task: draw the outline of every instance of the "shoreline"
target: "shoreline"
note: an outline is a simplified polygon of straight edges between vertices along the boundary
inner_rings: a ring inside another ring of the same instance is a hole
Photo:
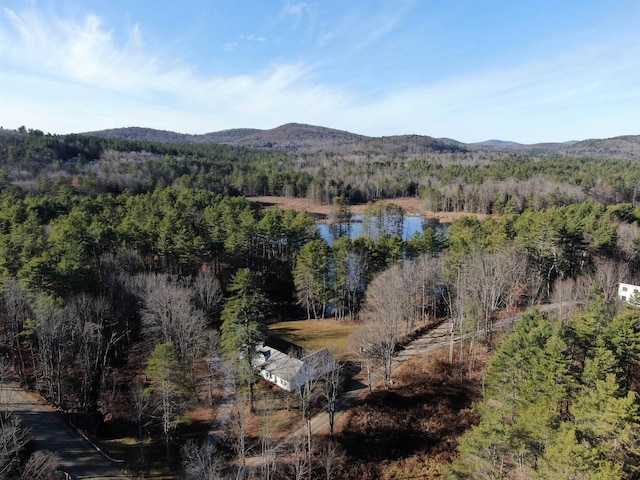
[[[382,199],[381,201],[385,203],[393,203],[403,208],[407,216],[421,216],[427,218],[436,218],[442,223],[449,223],[461,217],[472,216],[482,219],[489,217],[489,214],[476,214],[465,212],[438,212],[427,210],[422,199],[414,197],[401,197],[392,199]],[[324,215],[328,215],[330,211],[330,205],[325,203],[316,204],[305,198],[288,197],[280,196],[254,196],[252,197],[246,197],[248,200],[260,203],[265,208],[277,207],[305,212],[311,214]],[[363,214],[368,204],[354,204],[349,206],[352,214]]]

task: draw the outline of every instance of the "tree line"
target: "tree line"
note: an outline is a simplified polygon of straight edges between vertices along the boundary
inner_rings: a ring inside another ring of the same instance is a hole
[[[323,152],[285,152],[210,144],[163,143],[144,141],[109,139],[79,135],[58,136],[27,129],[20,132],[0,130],[0,162],[3,182],[11,182],[30,192],[46,192],[55,179],[69,183],[88,194],[125,191],[148,192],[159,186],[173,185],[207,190],[228,195],[279,195],[308,198],[316,202],[330,203],[335,196],[343,196],[353,203],[406,196],[423,198],[427,209],[437,211],[457,211],[473,213],[520,213],[527,209],[536,210],[590,200],[607,205],[636,202],[640,168],[637,163],[623,160],[555,157],[493,152],[427,150],[413,153],[401,150],[386,153],[374,150],[347,153]]]
[[[119,143],[92,143],[84,137],[63,139],[23,131],[11,142],[46,146],[48,142],[77,142],[73,163],[49,167],[69,175],[34,177],[32,188],[7,175],[0,191],[0,273],[2,277],[1,337],[17,375],[63,408],[100,412],[106,416],[124,415],[140,431],[152,411],[168,443],[184,400],[194,395],[194,383],[171,384],[167,379],[192,379],[195,363],[217,345],[211,335],[221,324],[222,350],[235,365],[238,381],[250,390],[256,378],[246,359],[264,332],[266,318],[308,317],[312,318],[363,319],[353,339],[365,366],[383,365],[387,388],[392,385],[390,362],[396,347],[422,325],[445,313],[453,318],[455,332],[465,336],[465,347],[456,351],[461,368],[473,369],[477,344],[491,342],[494,328],[507,310],[548,299],[567,304],[560,316],[566,321],[571,315],[569,299],[582,302],[597,290],[607,302],[614,298],[617,282],[631,280],[638,266],[639,210],[632,203],[608,205],[596,202],[571,203],[571,198],[526,208],[508,208],[497,218],[462,217],[444,232],[431,228],[406,241],[398,233],[402,210],[371,203],[363,220],[364,237],[352,239],[344,235],[331,245],[320,239],[311,216],[275,208],[266,210],[244,198],[225,194],[243,192],[231,183],[192,188],[199,174],[175,175],[195,158],[226,180],[253,175],[260,165],[279,164],[269,175],[285,174],[293,158],[245,149],[246,158],[231,148],[171,146]],[[149,164],[144,187],[101,186],[97,177],[81,177],[82,169],[97,168],[110,154],[116,169],[130,161],[130,169],[118,173],[124,180],[138,165]],[[144,357],[146,381],[116,375],[136,353]],[[333,221],[348,219],[349,192],[336,183],[327,191],[346,194],[334,202]],[[50,162],[62,154],[38,157],[37,148],[29,162]],[[216,172],[219,156],[227,158],[229,170]],[[390,164],[372,165],[372,171],[399,166]],[[189,148],[193,158],[182,157]]]
[[[486,376],[484,400],[478,407],[481,417],[481,422],[462,437],[459,448],[460,455],[452,467],[453,478],[491,479],[495,478],[588,479],[612,479],[635,478],[640,467],[639,444],[637,378],[640,349],[640,316],[636,309],[618,311],[607,307],[599,299],[565,321],[552,322],[538,309],[526,313],[492,358]]]

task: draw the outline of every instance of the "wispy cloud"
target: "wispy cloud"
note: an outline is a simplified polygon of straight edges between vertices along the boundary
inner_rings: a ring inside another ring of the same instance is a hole
[[[611,44],[590,47],[534,62],[525,62],[514,67],[451,78],[429,84],[388,91],[386,95],[365,105],[361,105],[350,112],[350,118],[379,118],[379,123],[370,122],[369,131],[380,135],[392,133],[427,133],[437,136],[453,136],[465,141],[477,141],[501,135],[505,138],[525,142],[575,140],[571,132],[581,132],[580,137],[615,135],[622,127],[620,123],[607,124],[600,119],[609,118],[613,111],[628,121],[627,109],[631,115],[635,105],[640,105],[640,43],[634,39],[619,39]],[[375,112],[385,112],[384,116],[375,117]],[[634,128],[633,124],[627,124],[627,131]],[[640,121],[639,112],[635,120]],[[397,125],[403,125],[400,132]]]
[[[324,29],[318,36],[318,45],[327,46],[333,43],[338,44],[350,52],[358,52],[383,39],[399,27],[411,10],[412,2],[404,1],[402,2],[394,2],[391,8],[384,8],[378,11],[352,11],[339,18],[333,23],[324,25]]]
[[[262,43],[268,41],[265,37],[257,35],[251,34],[247,35],[245,35],[241,36],[241,38],[251,42],[258,42]]]
[[[207,75],[196,67],[155,53],[145,43],[141,27],[134,25],[127,31],[123,42],[96,14],[73,19],[50,16],[33,9],[17,12],[6,8],[0,11],[0,118],[0,125],[8,127],[22,124],[55,132],[82,131],[120,126],[137,125],[195,133],[235,127],[269,128],[294,121],[323,125],[371,135],[418,133],[474,141],[497,137],[524,142],[573,139],[621,134],[623,128],[636,128],[640,121],[640,43],[635,35],[557,55],[496,70],[464,74],[434,82],[409,85],[389,85],[383,95],[374,96],[323,83],[319,78],[322,72],[303,62],[270,62],[267,67],[237,75]],[[363,46],[381,40],[389,31],[399,28],[403,12],[392,17],[378,16],[368,22],[369,35],[360,39]],[[231,51],[242,41],[265,42],[267,37],[249,35],[224,47]],[[301,8],[291,4],[291,15]]]
[[[293,17],[300,21],[304,14],[308,11],[309,7],[306,3],[300,2],[297,3],[287,2],[284,6],[281,11],[281,15]]]
[[[229,42],[224,44],[223,46],[223,50],[230,52],[234,51],[239,46],[239,42],[235,41],[233,42]]]
[[[364,25],[364,33],[361,39],[357,44],[358,49],[363,49],[386,36],[400,26],[402,21],[410,11],[411,7],[411,2],[395,2],[393,10],[383,10]]]
[[[6,65],[6,82],[19,83],[18,75],[28,76],[31,82],[40,83],[43,89],[50,88],[53,81],[58,92],[70,92],[73,83],[105,91],[95,95],[96,101],[106,93],[126,95],[132,103],[139,102],[138,109],[149,109],[152,101],[157,100],[154,110],[163,105],[174,105],[200,115],[206,110],[219,118],[252,118],[253,125],[269,126],[280,117],[283,122],[296,118],[296,112],[322,112],[344,103],[341,93],[334,89],[310,84],[308,80],[309,70],[302,64],[273,63],[263,70],[235,76],[204,76],[196,68],[161,57],[146,49],[139,26],[134,26],[128,33],[128,41],[119,45],[112,31],[106,28],[96,15],[88,15],[79,21],[47,16],[35,10],[17,12],[4,8],[5,22],[0,22],[0,53],[0,65]],[[266,38],[256,35],[247,35],[245,41],[265,42]],[[163,114],[168,120],[176,117],[168,111]],[[189,126],[203,119],[194,117]]]
[[[171,69],[171,73],[162,73],[166,70],[157,56],[145,50],[139,26],[135,25],[130,29],[127,42],[123,45],[118,45],[114,39],[113,32],[104,28],[100,19],[94,15],[87,15],[81,20],[75,20],[46,17],[36,10],[17,12],[4,8],[7,27],[0,29],[0,45],[5,46],[0,51],[0,59],[13,65],[97,87],[128,92],[139,90],[143,82],[155,76],[152,84],[159,88],[189,74],[187,68]]]
[[[284,17],[292,17],[298,25],[307,15],[311,14],[312,10],[306,3],[302,2],[286,2],[284,6],[280,12],[280,15]]]

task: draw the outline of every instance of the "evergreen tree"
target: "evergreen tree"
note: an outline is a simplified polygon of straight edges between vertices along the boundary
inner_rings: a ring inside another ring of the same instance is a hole
[[[148,361],[145,373],[150,383],[144,392],[155,400],[156,409],[160,412],[165,439],[166,457],[168,464],[171,460],[171,435],[176,425],[176,418],[183,408],[185,399],[189,396],[192,391],[189,374],[179,360],[177,352],[173,344],[169,342],[157,345]]]
[[[312,240],[301,249],[297,257],[295,268],[293,272],[299,303],[305,307],[307,312],[307,318],[324,318],[328,301],[330,296],[329,272],[330,270],[330,249],[325,240]]]
[[[527,312],[505,340],[490,363],[486,378],[487,384],[484,401],[478,408],[483,417],[480,423],[461,438],[459,448],[460,456],[451,469],[454,478],[506,478],[591,479],[595,480],[636,478],[640,470],[640,405],[637,394],[630,388],[636,381],[640,337],[636,332],[636,312],[626,312],[611,319],[599,301],[573,317],[566,327],[559,321],[554,327],[541,312]]]
[[[264,322],[267,315],[268,301],[261,289],[259,275],[245,268],[240,270],[234,275],[228,290],[234,294],[227,301],[222,312],[221,341],[222,352],[234,367],[238,382],[249,387],[249,395],[250,407],[253,412],[253,387],[260,375],[253,365],[257,347],[264,341],[266,333],[266,326]]]

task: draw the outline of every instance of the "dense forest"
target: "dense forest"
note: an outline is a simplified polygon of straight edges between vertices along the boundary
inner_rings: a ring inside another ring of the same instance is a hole
[[[453,468],[453,477],[478,479],[515,478],[568,479],[574,478],[597,479],[637,478],[640,462],[638,447],[640,436],[637,388],[640,345],[640,315],[636,309],[615,313],[607,310],[599,299],[565,322],[550,322],[542,312],[533,310],[526,314],[498,349],[487,371],[484,401],[480,406],[481,422],[461,438],[460,455]]]
[[[635,206],[640,164],[627,160],[554,157],[472,150],[436,144],[413,154],[403,149],[342,154],[286,151],[197,143],[159,143],[75,135],[54,136],[36,130],[0,131],[0,271],[1,281],[0,342],[8,363],[1,373],[37,390],[64,411],[90,413],[103,422],[120,422],[140,437],[149,420],[167,443],[166,461],[172,464],[170,442],[182,409],[205,398],[195,385],[202,357],[223,354],[233,368],[239,390],[252,392],[256,381],[242,349],[264,340],[265,324],[276,320],[326,318],[358,323],[353,338],[363,365],[378,364],[384,371],[386,388],[393,386],[390,360],[397,347],[428,321],[450,317],[463,346],[450,348],[449,363],[462,379],[477,375],[482,351],[493,356],[486,377],[485,399],[477,408],[480,423],[461,438],[459,459],[444,458],[451,475],[462,478],[637,478],[638,315],[615,304],[618,281],[633,283],[640,260],[640,208]],[[351,203],[370,202],[362,219],[364,236],[353,239],[345,234],[329,246],[308,214],[275,208],[265,210],[245,197],[254,195],[298,196],[333,205],[329,221],[349,220]],[[445,229],[436,223],[405,240],[398,231],[405,212],[397,206],[374,201],[402,196],[421,197],[427,210],[492,214],[484,219],[464,215]],[[245,476],[243,441],[223,443],[226,466],[208,465],[219,475]],[[554,319],[536,311],[526,314],[502,343],[499,326],[506,315],[543,302],[561,306]],[[352,469],[332,478],[362,478],[367,468],[345,442],[345,455],[353,455]],[[282,477],[321,468],[309,461],[305,469],[293,462],[278,472]],[[0,471],[16,473],[21,468],[11,453]],[[164,372],[188,380],[164,390]],[[574,460],[570,466],[561,460],[569,453]],[[280,478],[271,469],[265,478]],[[305,399],[298,405],[306,414]]]
[[[383,139],[356,146],[368,149],[336,153],[334,149],[315,151],[285,151],[274,149],[254,149],[207,143],[165,143],[74,135],[53,136],[34,130],[20,132],[0,130],[0,157],[3,161],[3,179],[19,185],[24,191],[40,191],[48,185],[44,178],[72,182],[77,190],[89,194],[104,192],[118,193],[127,190],[137,192],[152,191],[157,185],[196,188],[228,195],[279,195],[309,198],[317,202],[329,202],[336,196],[346,197],[351,203],[374,201],[381,198],[412,196],[424,198],[428,209],[438,211],[459,211],[473,213],[513,213],[591,200],[605,205],[636,202],[640,165],[635,161],[611,158],[601,154],[572,158],[565,155],[532,155],[523,150],[468,149],[457,144],[422,141],[416,148],[406,148],[411,139]]]

